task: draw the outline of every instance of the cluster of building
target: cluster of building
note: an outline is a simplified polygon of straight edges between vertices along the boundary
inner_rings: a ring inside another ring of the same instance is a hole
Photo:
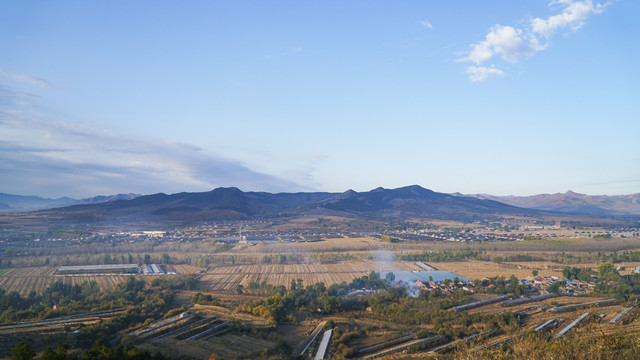
[[[478,231],[459,232],[453,231],[434,231],[421,230],[417,231],[408,231],[389,233],[388,235],[392,236],[401,240],[416,241],[456,241],[460,242],[473,241],[515,241],[524,239],[524,234],[509,233],[507,234],[488,232]]]
[[[105,265],[90,265],[68,266],[62,266],[57,269],[55,273],[57,275],[88,275],[86,274],[95,275],[135,275],[139,274],[146,275],[152,275],[175,274],[175,272],[166,272],[159,264],[145,264],[141,265],[135,264],[107,264]]]
[[[594,283],[574,279],[568,280],[561,280],[557,277],[553,276],[546,276],[542,277],[529,277],[521,279],[520,283],[525,286],[534,291],[546,291],[554,283],[560,280],[563,284],[559,289],[559,293],[567,295],[574,295],[587,294],[593,292],[595,285]]]
[[[148,265],[149,264],[144,264],[140,266],[140,272],[144,275],[158,275],[165,274],[165,272],[160,265],[156,264],[152,264]]]

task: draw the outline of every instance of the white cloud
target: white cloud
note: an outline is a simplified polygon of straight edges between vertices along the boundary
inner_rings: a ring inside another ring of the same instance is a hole
[[[590,0],[583,1],[563,0],[550,2],[550,5],[559,4],[566,6],[561,13],[550,17],[548,19],[534,18],[531,22],[531,31],[544,37],[549,39],[559,29],[563,29],[567,28],[573,31],[577,30],[584,25],[586,19],[592,14],[601,14],[609,4],[594,3]]]
[[[505,60],[509,62],[514,62],[524,56],[530,55],[542,49],[537,39],[524,34],[522,30],[514,28],[510,26],[503,26],[498,24],[491,28],[490,32],[486,35],[486,39],[480,43],[471,45],[472,49],[466,58],[461,59],[461,61],[469,61],[480,64],[490,59],[495,55],[499,55]]]
[[[427,20],[423,20],[419,22],[425,27],[429,29],[433,29],[433,25]]]
[[[492,76],[504,76],[504,71],[494,68],[483,67],[469,66],[466,72],[471,80],[475,82],[479,82],[484,81],[488,78]]]
[[[541,40],[549,40],[558,30],[567,29],[574,31],[583,26],[587,18],[592,14],[601,14],[609,4],[594,4],[592,0],[577,1],[573,0],[556,0],[550,2],[549,5],[561,5],[563,8],[562,12],[547,19],[535,18],[529,22],[529,26],[522,29],[497,24],[492,27],[483,41],[470,45],[471,50],[465,56],[456,61],[461,62],[471,62],[477,65],[481,65],[497,56],[510,63],[516,63],[521,57],[531,56],[537,52],[547,48],[548,43],[542,43]],[[503,75],[504,71],[493,68],[470,66],[467,71],[472,81],[484,81],[489,75]]]

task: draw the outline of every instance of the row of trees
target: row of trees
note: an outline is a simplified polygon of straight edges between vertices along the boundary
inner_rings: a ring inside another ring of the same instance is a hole
[[[78,358],[78,354],[69,354],[69,346],[65,344],[61,344],[55,348],[47,348],[41,355],[36,357],[36,352],[24,341],[19,342],[12,350],[12,359],[17,360],[170,360],[172,359],[159,353],[153,355],[147,351],[130,346],[125,346],[121,345],[116,348],[112,348],[100,340],[96,340],[90,349],[84,350]]]
[[[442,251],[440,252],[425,252],[417,254],[408,254],[400,255],[399,258],[400,260],[411,261],[430,261],[435,262],[456,261],[460,261],[470,259],[476,259],[482,257],[482,253],[479,251]]]

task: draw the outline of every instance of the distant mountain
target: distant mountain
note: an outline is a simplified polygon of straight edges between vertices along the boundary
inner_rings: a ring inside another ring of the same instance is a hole
[[[487,199],[478,199],[473,197],[459,196],[436,192],[414,185],[395,189],[378,188],[368,192],[359,193],[351,190],[323,201],[321,206],[328,209],[366,214],[367,213],[381,215],[388,213],[418,215],[422,217],[463,220],[468,220],[474,218],[483,218],[489,215],[533,215],[535,212]]]
[[[27,196],[15,195],[0,193],[0,203],[5,204],[0,208],[4,212],[19,212],[32,211],[42,209],[66,206],[73,204],[76,200],[71,198],[65,197],[55,199],[43,198],[36,196]]]
[[[114,195],[104,196],[103,195],[90,198],[81,199],[76,201],[75,204],[91,204],[111,202],[119,200],[131,200],[141,196],[142,195],[130,193],[128,194],[118,194]]]
[[[496,196],[483,194],[469,195],[476,198],[493,200],[520,207],[541,210],[576,214],[595,215],[640,215],[640,193],[628,195],[616,195],[612,196],[602,195],[590,195],[582,194],[570,191],[564,193],[548,194],[542,194],[530,196]]]
[[[39,196],[29,196],[15,195],[0,193],[0,212],[25,212],[69,206],[79,204],[91,204],[115,201],[118,200],[130,200],[139,196],[138,194],[121,194],[106,196],[99,196],[91,198],[81,199],[79,200],[67,197],[63,197],[55,199],[38,197]]]
[[[378,188],[368,192],[361,193],[350,190],[340,194],[320,192],[312,193],[288,193],[244,192],[236,188],[218,188],[208,192],[192,193],[180,193],[168,195],[162,193],[138,197],[134,199],[96,204],[78,205],[38,212],[44,215],[61,220],[92,222],[121,222],[146,220],[183,222],[247,218],[259,216],[274,217],[285,215],[299,215],[319,213],[374,218],[406,215],[416,217],[465,220],[482,219],[494,215],[531,215],[539,213],[494,201],[439,193],[417,186],[409,186],[395,189]]]

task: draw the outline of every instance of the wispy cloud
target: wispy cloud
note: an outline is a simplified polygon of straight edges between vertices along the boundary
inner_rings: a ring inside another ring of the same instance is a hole
[[[420,20],[420,24],[429,29],[433,29],[433,25],[427,20],[422,20],[421,22]]]
[[[52,85],[47,80],[34,76],[26,74],[16,73],[5,71],[0,68],[0,81],[5,82],[3,81],[10,80],[25,83],[36,86],[42,88],[50,87]]]
[[[591,0],[578,1],[574,0],[555,0],[550,2],[549,6],[562,8],[561,12],[546,19],[532,18],[523,29],[497,24],[490,28],[489,32],[483,41],[470,45],[471,50],[467,52],[465,56],[456,61],[461,62],[470,62],[476,65],[482,65],[498,56],[507,62],[514,63],[521,58],[530,56],[547,48],[549,39],[553,37],[557,32],[562,30],[575,31],[582,27],[589,16],[601,14],[609,4],[595,3]],[[467,67],[467,73],[472,81],[484,81],[491,75],[503,75],[504,71],[497,69],[493,63],[490,68],[485,67],[471,66]]]
[[[484,81],[488,78],[492,76],[503,76],[504,72],[501,70],[493,68],[469,66],[467,70],[467,75],[468,73],[470,79],[475,82],[480,81]]]
[[[0,84],[0,192],[42,195],[55,197],[64,195],[82,197],[125,192],[144,193],[190,191],[204,191],[220,186],[236,186],[245,190],[284,191],[298,191],[307,189],[292,182],[252,170],[239,161],[216,155],[196,146],[169,139],[147,139],[125,134],[111,132],[88,125],[65,121],[54,121],[33,110],[38,98],[25,95],[19,90]],[[21,105],[25,101],[27,106]]]

